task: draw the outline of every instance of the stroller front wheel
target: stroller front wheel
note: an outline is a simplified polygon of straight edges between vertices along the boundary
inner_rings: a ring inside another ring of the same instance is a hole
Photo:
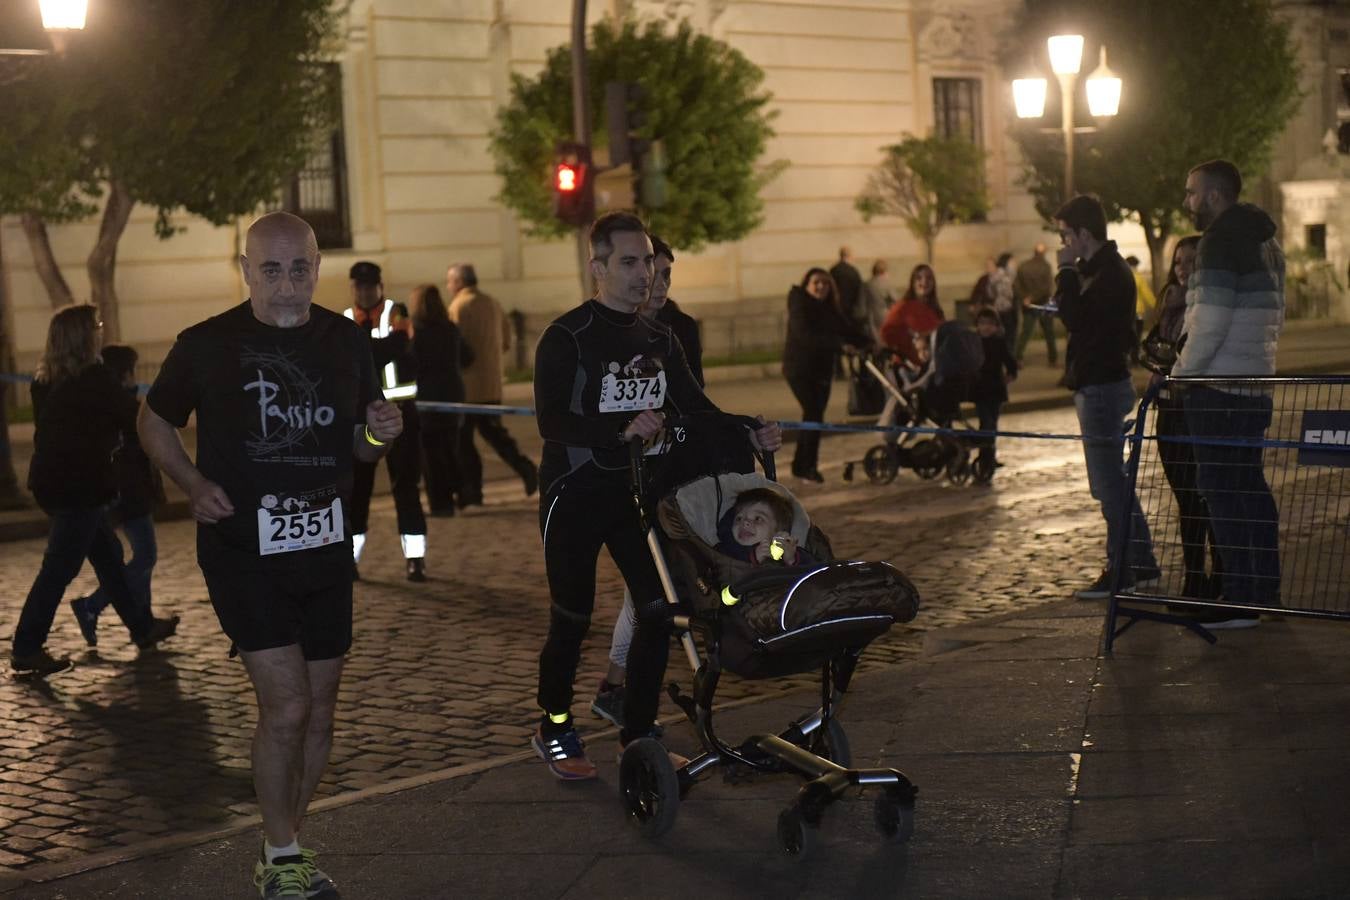
[[[679,781],[668,752],[660,742],[649,738],[642,738],[627,744],[620,761],[620,789],[627,816],[643,836],[650,839],[660,837],[674,825],[680,799]]]
[[[813,827],[809,825],[803,812],[799,806],[795,805],[781,812],[778,818],[776,832],[779,848],[786,855],[795,860],[802,860],[810,854],[814,842]]]
[[[864,470],[870,482],[874,484],[888,484],[894,480],[898,471],[898,463],[896,455],[890,446],[884,444],[869,448],[864,457],[863,464]]]
[[[885,840],[894,843],[907,843],[914,833],[914,799],[905,791],[896,787],[889,787],[877,795],[874,808],[874,819],[877,827]]]

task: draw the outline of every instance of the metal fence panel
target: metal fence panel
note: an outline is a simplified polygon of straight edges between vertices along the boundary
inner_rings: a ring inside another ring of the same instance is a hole
[[[1108,648],[1114,635],[1116,615],[1134,616],[1139,604],[1167,603],[1172,612],[1191,610],[1265,611],[1332,618],[1350,617],[1350,376],[1226,379],[1173,379],[1147,394],[1140,406],[1128,471],[1151,535],[1145,537],[1136,527],[1123,529],[1134,551],[1150,540],[1162,574],[1156,583],[1114,590],[1108,617]]]

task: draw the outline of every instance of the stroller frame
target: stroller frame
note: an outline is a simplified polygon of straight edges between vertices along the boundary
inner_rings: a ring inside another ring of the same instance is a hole
[[[849,649],[826,661],[821,668],[821,705],[816,712],[798,718],[777,734],[755,734],[734,747],[720,738],[715,731],[713,701],[722,671],[721,653],[722,612],[707,615],[676,614],[671,618],[694,674],[693,694],[684,694],[676,682],[667,683],[667,693],[690,721],[704,751],[677,770],[664,746],[652,737],[633,740],[625,747],[620,760],[620,790],[628,817],[644,837],[658,838],[672,827],[680,803],[705,773],[722,766],[725,780],[734,783],[757,774],[794,774],[805,780],[794,801],[778,817],[777,838],[780,849],[792,859],[807,856],[826,809],[852,787],[880,787],[874,803],[874,821],[884,840],[905,842],[913,835],[916,786],[902,773],[892,768],[852,769],[848,740],[835,715],[854,673],[862,648]],[[678,606],[679,596],[642,489],[643,448],[639,439],[630,444],[632,496],[668,603]],[[757,454],[767,478],[777,480],[772,453]],[[704,644],[704,656],[700,658],[696,637]]]
[[[977,484],[989,483],[994,473],[992,462],[984,463],[978,456],[972,461],[970,452],[979,439],[958,434],[938,433],[929,438],[916,438],[912,432],[903,432],[894,442],[888,439],[868,450],[863,459],[846,462],[843,473],[844,481],[853,481],[855,467],[860,464],[869,481],[876,484],[887,484],[893,481],[901,467],[910,468],[922,479],[931,480],[945,473],[952,483],[963,485],[973,480]],[[913,424],[927,419],[940,428],[945,427],[922,412],[900,389],[894,378],[878,367],[872,359],[863,359],[863,365],[889,395],[885,406],[878,418],[878,425],[885,427],[893,425],[896,411],[906,412]],[[952,425],[959,421],[961,426],[957,431],[974,431],[958,410]]]

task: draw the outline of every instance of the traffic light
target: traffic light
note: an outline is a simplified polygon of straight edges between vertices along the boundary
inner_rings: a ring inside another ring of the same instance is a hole
[[[634,194],[644,208],[657,208],[664,205],[666,197],[665,160],[664,149],[660,142],[641,136],[648,123],[648,104],[646,92],[640,84],[633,82],[607,82],[606,87],[606,112],[611,166],[631,165],[634,179]]]
[[[552,178],[554,216],[566,224],[582,226],[593,222],[595,212],[594,189],[589,148],[581,144],[569,143],[559,143],[556,148]]]

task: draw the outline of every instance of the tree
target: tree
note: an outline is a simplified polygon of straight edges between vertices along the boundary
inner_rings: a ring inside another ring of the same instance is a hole
[[[1119,114],[1080,142],[1075,161],[1075,191],[1099,196],[1112,222],[1137,214],[1148,241],[1155,281],[1166,275],[1165,247],[1169,237],[1183,221],[1184,180],[1188,169],[1205,160],[1222,157],[1235,163],[1250,183],[1267,167],[1274,143],[1299,104],[1298,69],[1287,26],[1275,15],[1269,0],[1212,0],[1204,3],[1169,0],[1030,0],[1003,60],[1011,73],[1025,66],[1029,47],[1044,55],[1045,38],[1070,26],[1086,36],[1084,74],[1092,70],[1098,44],[1106,42],[1111,65],[1125,82]],[[1023,182],[1035,198],[1038,211],[1048,219],[1064,200],[1062,138],[1042,133],[1034,124],[1015,127],[1012,134],[1028,166]]]
[[[314,135],[335,119],[339,100],[315,63],[335,38],[342,11],[329,0],[290,0],[286,3],[238,3],[231,0],[129,0],[92,6],[86,31],[72,38],[64,55],[5,88],[6,133],[0,140],[0,212],[20,213],[39,271],[54,306],[72,299],[47,241],[47,224],[87,216],[101,195],[104,202],[97,238],[87,260],[93,302],[99,306],[108,341],[120,338],[115,280],[117,247],[136,202],[156,209],[156,234],[165,239],[175,232],[168,216],[179,208],[220,226],[274,198],[279,185],[303,165]],[[12,130],[11,109],[20,111],[20,129]]]
[[[977,219],[987,213],[990,206],[984,181],[984,152],[968,139],[933,136],[922,138],[906,135],[901,143],[883,148],[884,160],[870,176],[863,191],[855,200],[855,207],[866,222],[877,216],[899,217],[914,237],[924,244],[926,262],[933,263],[935,239],[945,225]]]
[[[590,106],[597,143],[605,144],[605,83],[612,81],[636,82],[643,88],[646,122],[639,133],[642,138],[664,142],[668,199],[660,208],[638,208],[652,229],[677,248],[696,250],[709,243],[739,239],[763,221],[759,189],[780,171],[785,162],[755,168],[771,136],[769,94],[760,90],[764,73],[737,51],[682,22],[672,34],[655,21],[641,27],[630,19],[618,24],[606,19],[592,28],[588,58]],[[510,102],[499,110],[490,146],[503,187],[497,199],[524,219],[530,236],[562,237],[571,230],[552,216],[552,164],[556,142],[572,138],[570,46],[551,49],[542,72],[534,79],[513,75]]]

